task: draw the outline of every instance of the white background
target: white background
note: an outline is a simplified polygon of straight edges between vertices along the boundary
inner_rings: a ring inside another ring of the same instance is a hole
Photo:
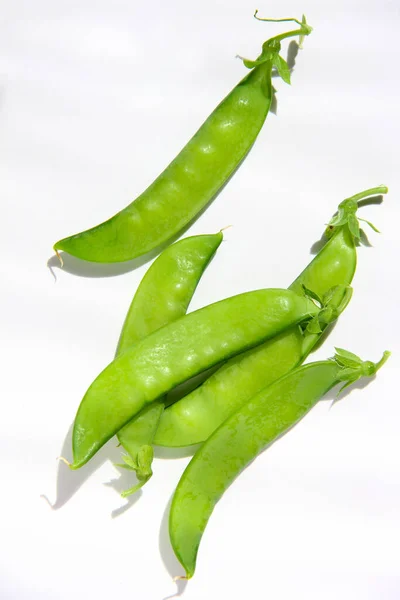
[[[47,266],[55,240],[100,222],[126,205],[160,173],[212,110],[246,72],[235,54],[257,57],[263,41],[288,27],[257,22],[251,17],[256,5],[244,0],[172,0],[165,2],[62,0],[2,0],[0,18],[0,84],[1,312],[2,416],[0,421],[1,491],[0,598],[29,599],[132,598],[162,600],[182,591],[186,600],[257,598],[280,600],[392,600],[400,598],[398,540],[400,535],[399,268],[399,5],[396,0],[278,1],[258,4],[261,16],[281,17],[306,15],[314,30],[298,56],[291,87],[277,80],[278,115],[270,114],[248,158],[217,199],[190,228],[190,234],[212,232],[232,224],[217,255],[202,280],[191,305],[191,310],[232,294],[261,287],[286,287],[311,258],[310,250],[342,198],[384,182],[391,190],[381,206],[366,207],[360,215],[374,222],[383,233],[368,235],[373,247],[360,249],[353,301],[317,357],[328,357],[336,344],[376,361],[387,348],[394,354],[375,380],[331,407],[332,401],[321,402],[302,423],[255,461],[230,488],[213,513],[201,545],[195,577],[186,585],[172,583],[172,576],[183,573],[169,546],[166,519],[168,501],[189,458],[164,459],[180,453],[157,453],[152,481],[128,503],[117,494],[130,482],[111,463],[119,458],[113,441],[82,471],[73,474],[55,459],[60,454],[71,456],[68,432],[81,397],[92,380],[112,358],[129,302],[149,263],[140,265],[98,266],[70,259],[62,272],[51,259],[56,282]]]

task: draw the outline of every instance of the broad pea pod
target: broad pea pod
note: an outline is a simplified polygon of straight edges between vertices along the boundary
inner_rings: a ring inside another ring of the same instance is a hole
[[[364,362],[354,354],[341,349],[336,349],[336,355],[330,360],[306,364],[293,370],[259,392],[233,414],[210,436],[196,453],[183,473],[173,496],[169,518],[169,528],[171,543],[177,557],[184,568],[188,579],[194,575],[199,545],[206,526],[216,504],[228,487],[246,466],[263,450],[291,428],[310,411],[315,404],[332,388],[339,383],[344,383],[342,389],[359,378],[373,376],[388,358],[389,353],[385,352],[381,360],[375,364],[369,361]]]
[[[117,356],[156,330],[184,315],[200,279],[203,273],[222,241],[224,235],[220,232],[215,234],[191,236],[179,241],[165,249],[154,262],[144,276],[134,296],[123,326],[117,350]],[[139,483],[122,495],[127,495],[137,490],[147,482],[152,475],[153,450],[152,445],[159,420],[164,409],[164,401],[159,399],[144,408],[136,418],[118,432],[117,438],[128,454],[122,455],[123,463],[118,465],[135,472]]]
[[[295,21],[300,28],[271,38],[263,44],[261,55],[254,61],[243,59],[244,65],[251,71],[215,109],[193,137],[176,157],[146,190],[125,208],[108,220],[92,228],[60,240],[54,246],[55,252],[64,251],[83,260],[104,263],[110,263],[126,261],[145,254],[158,247],[178,233],[207,205],[223,186],[250,150],[269,112],[273,96],[273,87],[271,81],[273,69],[289,84],[290,73],[287,63],[279,54],[282,40],[298,35],[302,36],[309,35],[311,29],[303,18],[302,23],[292,18],[283,21]]]
[[[219,425],[245,402],[260,390],[303,362],[321,338],[330,324],[334,322],[350,301],[352,291],[349,287],[355,272],[357,259],[356,244],[360,237],[360,231],[356,213],[359,201],[372,195],[387,193],[387,187],[380,186],[360,193],[340,203],[337,216],[332,219],[326,231],[330,239],[311,262],[288,288],[299,294],[313,296],[321,310],[303,329],[295,326],[284,331],[278,336],[253,349],[228,361],[199,387],[164,411],[160,419],[154,441],[156,445],[174,447],[193,445],[205,441]]]
[[[74,461],[70,468],[76,469],[82,466],[115,434],[143,409],[181,383],[212,366],[277,335],[288,327],[308,321],[320,311],[313,301],[290,290],[274,289],[263,289],[237,295],[207,306],[178,319],[156,331],[123,352],[97,377],[87,391],[79,407],[74,423],[72,439]]]

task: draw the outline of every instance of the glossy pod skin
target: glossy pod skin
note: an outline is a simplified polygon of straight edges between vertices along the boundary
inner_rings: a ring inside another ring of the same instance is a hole
[[[304,294],[304,286],[322,298],[333,288],[337,288],[319,319],[320,332],[302,331],[296,326],[286,330],[277,337],[272,339],[242,355],[232,358],[199,387],[179,401],[167,408],[162,415],[154,439],[155,445],[174,447],[193,445],[205,441],[219,425],[244,403],[260,390],[303,362],[328,327],[346,307],[350,299],[351,293],[349,289],[345,289],[352,281],[355,272],[357,259],[356,250],[357,230],[350,231],[348,220],[353,218],[358,207],[357,201],[372,195],[386,193],[388,188],[382,186],[362,192],[340,204],[346,206],[346,219],[342,220],[341,224],[329,226],[330,239],[289,288],[299,294]],[[325,314],[323,323],[321,317]]]
[[[373,376],[390,354],[386,352],[379,363],[363,362],[354,355],[337,348],[337,354],[333,360],[311,363],[293,370],[254,396],[220,426],[196,453],[185,470],[174,493],[170,511],[169,524],[170,539],[175,553],[185,570],[187,579],[194,575],[198,548],[205,528],[216,503],[237,476],[261,451],[296,424],[327,392],[337,384],[344,381],[350,383],[363,376]]]
[[[222,241],[224,235],[220,232],[215,234],[191,236],[179,241],[165,249],[147,271],[138,288],[133,299],[123,326],[117,350],[117,356],[156,330],[184,315],[200,279],[203,273]],[[164,401],[158,400],[143,409],[138,416],[119,431],[117,435],[120,443],[128,454],[122,456],[124,462],[121,466],[135,471],[139,483],[127,492],[123,492],[123,496],[129,495],[144,485],[152,475],[151,467],[153,456],[152,444],[159,420],[164,409]]]
[[[289,290],[266,289],[241,294],[215,303],[193,312],[158,330],[121,354],[98,376],[89,388],[80,405],[75,419],[72,438],[74,461],[70,468],[78,468],[85,464],[106,442],[146,406],[176,386],[215,364],[261,343],[291,326],[311,318],[319,311],[312,301]]]
[[[281,40],[297,35],[308,35],[312,30],[303,20],[299,29],[274,37],[264,43],[262,55],[255,61],[244,61],[246,66],[252,70],[217,107],[178,155],[149,187],[134,201],[107,221],[90,229],[58,241],[54,246],[57,253],[61,250],[84,260],[103,263],[109,263],[126,261],[147,253],[171,238],[193,219],[211,200],[228,179],[251,148],[265,120],[270,108],[273,91],[270,77],[274,66],[287,82],[290,73],[285,62],[279,55]]]

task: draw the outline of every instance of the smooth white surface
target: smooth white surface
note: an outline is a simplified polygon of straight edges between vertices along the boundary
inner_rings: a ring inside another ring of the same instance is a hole
[[[2,412],[0,438],[2,489],[0,497],[0,598],[48,600],[129,598],[164,600],[178,589],[170,578],[182,572],[168,544],[166,506],[188,458],[155,461],[153,480],[128,504],[107,483],[120,477],[112,463],[118,456],[114,441],[78,474],[55,462],[59,454],[70,456],[69,440],[63,443],[81,397],[93,378],[111,360],[130,299],[148,264],[127,273],[125,267],[106,268],[69,261],[64,272],[55,266],[56,283],[46,266],[54,241],[109,217],[139,194],[176,154],[210,112],[246,72],[235,54],[256,57],[263,41],[288,26],[255,22],[252,18],[253,4],[242,0],[161,2],[65,0],[2,0],[0,28],[0,76],[1,320]],[[190,229],[190,233],[211,232],[233,224],[198,288],[191,310],[234,293],[261,287],[286,287],[310,259],[310,249],[342,198],[383,182],[391,188],[382,206],[365,207],[361,215],[377,224],[383,235],[369,234],[373,248],[360,248],[354,298],[318,357],[330,356],[335,344],[377,361],[385,348],[394,354],[375,380],[331,408],[331,401],[320,403],[302,423],[254,462],[231,487],[214,512],[201,545],[196,575],[188,585],[178,584],[186,600],[260,598],[279,600],[394,600],[400,597],[398,541],[400,535],[399,268],[399,116],[398,50],[399,4],[393,0],[339,0],[332,2],[286,0],[258,5],[261,16],[307,16],[314,30],[297,59],[291,88],[278,80],[278,116],[271,114],[247,160],[215,201]],[[125,475],[117,490],[127,485],[129,475]]]

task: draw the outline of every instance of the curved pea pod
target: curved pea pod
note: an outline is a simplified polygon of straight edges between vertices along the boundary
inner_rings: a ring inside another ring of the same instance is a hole
[[[354,223],[359,200],[372,195],[388,192],[386,187],[380,186],[360,193],[342,202],[339,206],[338,216],[334,218],[329,226],[330,239],[289,288],[299,294],[311,294],[322,309],[305,328],[293,327],[274,338],[242,355],[232,358],[200,386],[182,399],[168,407],[161,416],[154,441],[156,445],[175,447],[197,444],[207,439],[218,426],[245,402],[260,390],[303,362],[321,338],[329,325],[335,321],[350,301],[351,293],[349,286],[355,273],[357,258],[355,229],[349,227],[349,221]]]
[[[309,319],[319,312],[312,301],[289,290],[263,289],[238,295],[207,306],[189,314],[158,330],[121,354],[99,375],[86,392],[76,415],[72,436],[74,461],[71,468],[80,468],[116,433],[146,406],[176,386],[215,364],[256,345],[278,334],[286,328]]]
[[[123,326],[117,350],[117,356],[156,330],[184,315],[200,279],[203,273],[222,241],[224,235],[220,232],[215,234],[191,236],[179,241],[165,249],[147,271],[136,292],[131,304]],[[164,408],[164,400],[159,400],[145,407],[136,418],[120,430],[117,435],[120,443],[128,454],[122,456],[123,463],[118,466],[135,471],[139,483],[121,494],[125,497],[137,491],[151,478],[153,455],[152,445],[157,427]]]
[[[338,349],[333,360],[311,363],[295,369],[261,391],[247,402],[221,425],[195,454],[181,477],[172,500],[169,519],[169,529],[172,546],[176,555],[186,572],[186,577],[191,578],[194,573],[199,545],[210,516],[217,502],[229,486],[245,467],[264,449],[292,427],[332,388],[339,383],[344,382],[343,388],[360,378],[373,376],[386,360],[390,353],[385,352],[381,361],[376,364],[368,361],[364,362],[355,355],[344,350]]]
[[[264,43],[261,55],[256,61],[244,60],[244,65],[252,70],[216,108],[185,147],[157,178],[140,196],[110,219],[92,228],[60,240],[54,246],[56,253],[61,250],[84,260],[103,263],[109,263],[126,261],[147,253],[173,237],[199,213],[213,198],[239,165],[252,146],[269,112],[273,94],[271,78],[274,67],[285,81],[289,82],[289,70],[284,60],[279,56],[280,44],[283,39],[298,35],[308,35],[312,30],[303,19],[299,29],[276,36]]]

